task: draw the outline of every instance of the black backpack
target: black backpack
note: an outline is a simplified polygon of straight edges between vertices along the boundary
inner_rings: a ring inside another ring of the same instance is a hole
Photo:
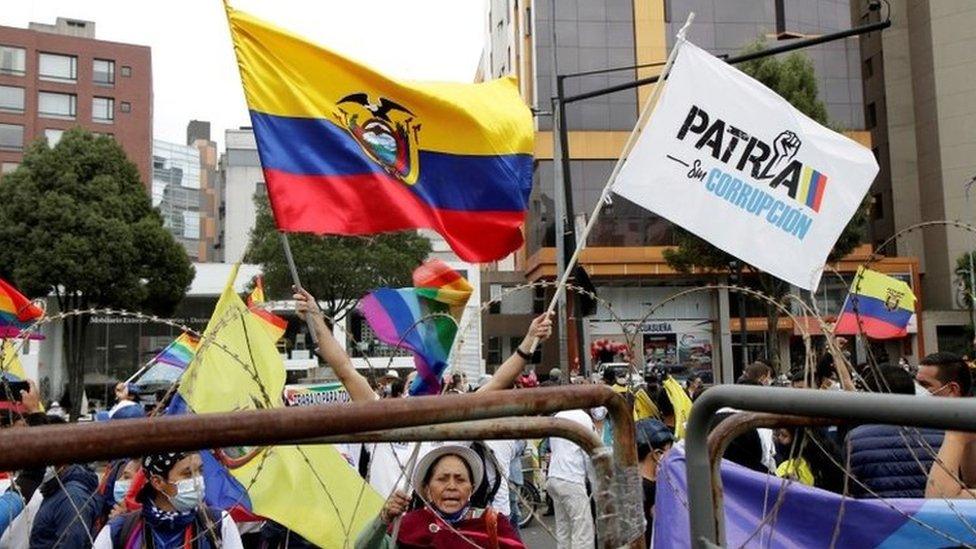
[[[470,506],[477,508],[487,508],[492,502],[503,481],[508,482],[503,477],[493,450],[482,441],[474,441],[470,447],[479,455],[483,463],[484,471],[481,483],[475,489],[471,497]],[[489,482],[489,468],[494,471],[494,479]]]

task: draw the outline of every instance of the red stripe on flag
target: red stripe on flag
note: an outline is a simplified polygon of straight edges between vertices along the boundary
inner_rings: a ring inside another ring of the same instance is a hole
[[[819,174],[817,185],[817,190],[816,195],[813,206],[813,211],[819,212],[820,210],[823,197],[827,183],[828,179],[824,174]]]
[[[869,316],[861,315],[857,315],[852,312],[844,312],[838,319],[834,328],[834,334],[839,335],[853,335],[862,334],[873,339],[892,339],[904,337],[908,335],[907,328],[897,326]]]
[[[403,183],[383,173],[338,176],[334,175],[298,175],[265,168],[268,192],[278,228],[288,232],[307,232],[319,234],[362,235],[422,228],[433,229],[442,235],[461,259],[471,262],[486,262],[499,259],[518,249],[523,241],[521,228],[525,215],[525,211],[466,211],[437,209],[424,202]]]

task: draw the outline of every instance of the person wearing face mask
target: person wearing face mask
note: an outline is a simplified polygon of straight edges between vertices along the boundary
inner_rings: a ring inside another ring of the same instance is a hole
[[[404,492],[398,490],[392,494],[378,516],[359,536],[355,548],[383,549],[396,546],[403,548],[476,546],[481,547],[497,547],[501,549],[520,549],[525,547],[507,518],[490,507],[483,511],[471,507],[471,498],[475,487],[480,484],[484,473],[484,465],[476,453],[466,446],[446,445],[432,451],[419,460],[412,479],[416,493],[426,505],[409,512],[410,500]]]
[[[126,506],[125,497],[132,485],[133,478],[137,475],[141,467],[141,461],[137,459],[126,460],[122,459],[112,463],[107,466],[101,482],[95,492],[101,500],[101,509],[95,520],[93,531],[98,533],[109,520],[130,510]]]
[[[208,507],[203,502],[205,487],[201,469],[201,459],[198,453],[173,452],[147,456],[141,462],[147,482],[135,499],[142,505],[141,510],[122,514],[110,520],[94,541],[94,549],[149,547],[157,549],[214,549],[221,547],[228,549],[239,549],[243,547],[236,525],[228,514]]]

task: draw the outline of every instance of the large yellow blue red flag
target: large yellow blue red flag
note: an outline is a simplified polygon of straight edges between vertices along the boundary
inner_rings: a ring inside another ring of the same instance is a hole
[[[874,339],[888,339],[906,337],[907,327],[915,310],[915,294],[907,283],[874,270],[859,267],[841,313],[835,326],[834,333],[838,335],[852,335],[861,334]]]
[[[228,6],[229,23],[272,209],[279,230],[353,236],[427,227],[440,233],[463,260],[480,263],[503,258],[522,244],[521,230],[532,182],[533,122],[513,77],[474,84],[394,81],[364,66]]]

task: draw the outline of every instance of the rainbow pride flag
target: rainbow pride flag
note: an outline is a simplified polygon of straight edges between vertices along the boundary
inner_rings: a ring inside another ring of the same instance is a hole
[[[413,274],[414,287],[401,289],[379,289],[369,294],[360,301],[359,308],[378,338],[387,344],[409,349],[415,356],[415,364],[418,374],[408,391],[412,395],[436,394],[440,392],[442,375],[445,369],[463,310],[473,290],[467,280],[440,260],[432,260],[418,267]]]
[[[260,305],[265,302],[265,295],[263,285],[263,276],[257,276],[255,280],[255,286],[248,298],[246,303],[250,313],[257,317],[268,331],[271,336],[273,341],[276,342],[281,339],[287,329],[288,321],[261,307]]]
[[[915,311],[915,296],[910,286],[904,282],[876,271],[859,267],[841,313],[835,326],[834,333],[838,335],[855,335],[860,333],[875,339],[888,339],[905,337],[910,320]]]
[[[7,282],[0,278],[0,326],[21,329],[25,328],[44,315],[43,311]]]
[[[184,332],[153,358],[153,362],[171,365],[181,369],[185,369],[193,359],[199,345],[199,339],[188,332]]]
[[[478,84],[399,82],[230,7],[226,10],[276,226],[282,231],[345,235],[360,235],[423,228],[441,233],[459,257],[472,263],[501,259],[520,247],[523,241],[521,230],[532,184],[534,133],[531,112],[520,97],[514,76]]]

